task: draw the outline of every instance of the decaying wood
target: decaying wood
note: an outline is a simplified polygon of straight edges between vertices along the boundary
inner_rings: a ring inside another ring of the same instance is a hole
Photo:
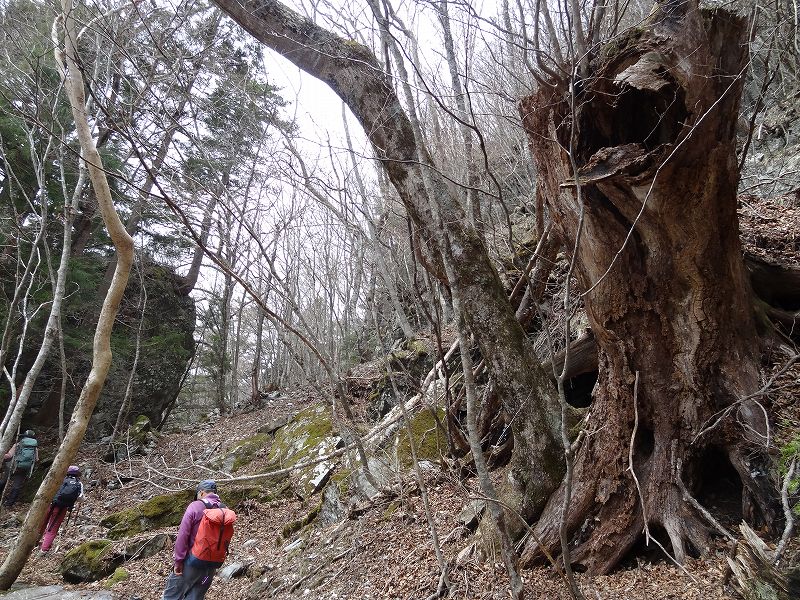
[[[753,431],[763,435],[764,421],[753,398],[737,405],[740,423],[733,419],[696,441],[695,436],[709,417],[758,390],[758,346],[748,276],[742,262],[737,219],[735,123],[747,60],[746,19],[722,10],[701,12],[695,1],[660,6],[645,25],[598,52],[575,102],[568,101],[567,89],[542,89],[522,102],[520,109],[538,168],[538,186],[563,241],[575,240],[579,215],[575,185],[580,184],[585,218],[583,239],[577,251],[577,277],[583,289],[587,315],[598,346],[598,384],[585,427],[590,431],[576,456],[575,487],[567,524],[574,544],[573,559],[594,573],[609,572],[630,549],[646,526],[661,528],[667,534],[669,551],[680,563],[691,552],[703,553],[711,548],[712,527],[682,494],[681,479],[691,496],[698,488],[705,454],[721,448],[742,480],[744,516],[772,525],[777,512],[763,453],[745,451],[745,440]],[[536,527],[537,534],[550,549],[557,548],[561,491],[552,497]],[[631,466],[626,458],[634,421],[634,374],[639,372],[638,428],[634,437]],[[522,557],[527,564],[542,555],[536,544],[528,543]],[[577,175],[564,149],[576,140]],[[641,499],[631,478],[632,466],[641,485]]]
[[[797,596],[790,595],[787,574],[774,566],[775,551],[771,549],[747,524],[743,523],[739,526],[742,538],[737,545],[734,557],[728,557],[727,561],[730,569],[728,580],[736,592],[746,600],[788,600]]]

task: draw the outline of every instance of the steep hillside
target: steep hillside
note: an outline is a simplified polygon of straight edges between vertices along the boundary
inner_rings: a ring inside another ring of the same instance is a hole
[[[104,462],[108,448],[101,444],[85,444],[79,458],[87,488],[87,500],[63,528],[50,555],[34,553],[18,581],[35,586],[57,585],[73,591],[108,590],[108,599],[153,600],[159,598],[171,566],[172,545],[180,517],[197,480],[215,477],[222,497],[240,515],[228,563],[213,584],[209,597],[228,599],[294,598],[349,599],[422,599],[433,598],[441,579],[427,516],[432,518],[455,598],[507,599],[507,580],[500,557],[479,552],[477,523],[486,504],[467,465],[444,458],[446,443],[440,429],[441,415],[423,407],[414,411],[410,426],[420,469],[414,471],[408,434],[385,421],[392,390],[379,361],[354,369],[347,378],[358,421],[352,426],[330,416],[330,396],[311,388],[271,394],[258,409],[156,435],[141,418],[114,463]],[[618,572],[604,577],[577,576],[587,598],[719,599],[735,597],[727,565],[735,550],[720,539],[711,557],[675,567],[654,545],[636,547]],[[770,201],[744,197],[740,211],[746,253],[793,270],[800,260],[797,238],[800,210],[794,197]],[[800,363],[785,369],[785,349],[797,332],[777,331],[775,349],[764,362],[764,382],[778,374],[766,401],[778,447],[790,452],[800,438]],[[723,527],[738,534],[738,492],[735,483],[710,468],[701,499]],[[379,433],[369,438],[370,467],[381,488],[376,491],[352,465],[352,455],[342,440],[350,427],[366,434],[381,417],[389,435],[378,445]],[[388,363],[406,369],[398,384],[410,397],[415,378],[424,377],[431,343],[421,340],[408,348],[395,348]],[[569,598],[557,569],[542,566],[521,572],[530,598]],[[15,510],[0,510],[0,548],[7,548],[17,533],[26,504]],[[786,564],[798,564],[800,545],[796,539],[789,543]],[[66,568],[64,558],[71,551],[71,559],[90,563],[83,569]],[[790,293],[781,306],[787,314],[798,311]],[[498,482],[505,474],[500,468],[492,474]],[[232,579],[221,576],[228,569],[237,573]],[[52,446],[44,446],[43,455],[52,454]],[[426,516],[424,490],[430,507]]]

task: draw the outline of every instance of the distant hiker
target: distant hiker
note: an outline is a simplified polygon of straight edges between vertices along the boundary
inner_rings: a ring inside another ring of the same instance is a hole
[[[195,500],[189,504],[182,518],[174,549],[174,570],[168,577],[162,600],[200,600],[204,598],[210,586],[217,568],[222,565],[227,555],[236,514],[222,504],[217,494],[216,482],[212,480],[203,480],[195,489]]]
[[[10,486],[5,498],[4,504],[8,507],[13,506],[22,490],[27,479],[29,479],[38,460],[38,445],[34,431],[29,429],[22,433],[19,439],[4,456],[4,461],[9,461]]]
[[[67,469],[67,474],[62,484],[50,506],[45,520],[40,531],[40,538],[43,534],[40,552],[49,551],[67,512],[71,515],[75,503],[83,500],[83,485],[80,479],[82,473],[78,466],[72,465]]]

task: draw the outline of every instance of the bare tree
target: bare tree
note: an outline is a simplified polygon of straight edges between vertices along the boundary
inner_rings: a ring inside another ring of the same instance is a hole
[[[64,0],[55,27],[63,28],[63,51],[59,45],[55,52],[65,80],[65,90],[69,99],[82,152],[104,221],[118,254],[117,268],[98,320],[94,342],[92,368],[73,412],[69,428],[49,470],[44,478],[21,527],[21,533],[7,555],[0,569],[0,589],[8,589],[20,573],[39,536],[40,526],[46,514],[46,510],[76,453],[84,435],[110,366],[111,360],[110,337],[114,322],[133,260],[133,241],[116,213],[100,155],[90,130],[85,109],[84,81],[79,66],[76,30],[71,0]]]

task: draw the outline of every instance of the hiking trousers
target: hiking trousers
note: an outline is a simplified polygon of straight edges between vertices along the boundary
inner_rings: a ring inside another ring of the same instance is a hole
[[[45,534],[42,539],[41,550],[45,552],[49,551],[61,525],[69,509],[66,507],[62,507],[51,505],[48,512],[39,535]]]
[[[217,568],[201,567],[192,564],[187,560],[184,564],[183,575],[177,575],[173,572],[168,576],[162,600],[202,600],[205,596],[210,586]]]
[[[4,502],[5,506],[11,507],[15,504],[24,486],[27,479],[27,473],[21,471],[17,471],[10,476],[10,486],[6,493],[6,497]]]

